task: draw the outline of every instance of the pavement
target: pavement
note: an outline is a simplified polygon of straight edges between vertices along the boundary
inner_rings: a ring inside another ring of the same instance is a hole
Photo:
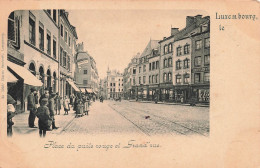
[[[37,134],[38,136],[38,128],[30,128],[28,125],[29,111],[25,111],[25,112],[17,114],[17,115],[13,117],[13,123],[14,121],[13,130],[14,135],[17,134]],[[60,112],[60,115],[55,115],[55,123],[57,127],[59,127],[60,128],[50,131],[48,131],[48,134],[60,134],[67,125],[75,118],[75,114],[71,107],[71,109],[68,115],[64,115],[64,111],[63,108]],[[35,121],[35,126],[39,127],[38,126],[38,119],[36,116]]]
[[[182,103],[168,102],[159,101],[158,103],[157,101],[157,104],[161,104],[172,105],[179,105],[186,106],[190,106],[190,104],[186,103]],[[132,102],[147,103],[154,103],[155,105],[155,102],[153,101],[145,101],[137,100],[139,101],[133,100],[129,100],[127,101]],[[194,106],[201,107],[209,107],[209,104],[196,103],[196,105]]]

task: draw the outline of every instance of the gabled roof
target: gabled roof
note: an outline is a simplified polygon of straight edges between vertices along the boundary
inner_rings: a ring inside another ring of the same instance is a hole
[[[158,44],[159,40],[150,40],[146,47],[140,56],[141,57],[151,54],[152,50],[154,49],[158,49],[159,47],[159,42]]]

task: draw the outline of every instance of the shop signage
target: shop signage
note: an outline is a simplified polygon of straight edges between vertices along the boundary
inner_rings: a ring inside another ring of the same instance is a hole
[[[200,68],[196,68],[192,69],[192,73],[199,72],[211,71],[210,70],[210,68],[208,67],[202,67]]]

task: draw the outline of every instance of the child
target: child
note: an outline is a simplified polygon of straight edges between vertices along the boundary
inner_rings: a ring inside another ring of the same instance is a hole
[[[48,130],[49,130],[52,123],[52,121],[50,115],[49,108],[47,106],[48,102],[48,98],[43,98],[41,102],[40,107],[38,107],[36,115],[39,119],[38,122],[39,129],[39,133],[40,137],[45,137],[47,129]]]
[[[65,96],[63,105],[64,107],[64,111],[65,111],[64,115],[68,115],[68,111],[70,110],[69,104],[69,100],[68,100],[67,96]]]

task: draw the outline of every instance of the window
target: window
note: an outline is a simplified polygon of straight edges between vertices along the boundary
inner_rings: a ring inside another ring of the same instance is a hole
[[[189,68],[190,60],[189,59],[185,59],[184,62],[184,68],[183,66],[184,69]]]
[[[196,50],[201,49],[202,45],[202,41],[200,40],[196,41],[195,42],[195,48]]]
[[[190,52],[190,44],[189,46],[188,44],[184,46],[184,54],[189,54]]]
[[[68,69],[70,72],[70,56],[68,56],[68,62],[67,67],[68,65]]]
[[[146,72],[146,65],[143,65],[143,72]]]
[[[47,54],[51,55],[51,38],[50,34],[47,34]]]
[[[65,34],[64,39],[67,44],[68,41],[68,33],[65,29]]]
[[[151,71],[151,63],[149,63],[149,71]]]
[[[68,42],[70,47],[71,45],[71,38],[70,35],[68,40],[70,40]]]
[[[209,48],[210,46],[210,38],[206,38],[205,41],[205,48]]]
[[[14,15],[14,12],[13,12],[9,15],[8,20],[8,40],[11,40],[12,42],[16,42],[17,34],[15,33],[19,33],[17,31],[17,26]]]
[[[167,54],[168,52],[168,46],[166,44],[164,47],[164,54]]]
[[[177,47],[176,51],[177,49],[177,51],[176,55],[179,56],[182,54],[181,51],[181,47]]]
[[[120,93],[120,88],[119,91]]]
[[[120,79],[119,80],[120,82]]]
[[[83,80],[83,84],[86,85],[88,84],[88,81],[87,80]]]
[[[172,58],[168,58],[168,67],[172,67]]]
[[[159,61],[156,61],[156,69],[159,69]]]
[[[51,10],[49,9],[48,8],[47,12],[50,16],[51,14]]]
[[[29,40],[31,44],[35,45],[35,22],[30,16],[29,21]]]
[[[180,84],[181,82],[181,75],[176,75],[176,84]]]
[[[133,74],[136,74],[136,70],[137,69],[133,68]]]
[[[168,81],[171,82],[172,80],[172,74],[170,73],[168,73]]]
[[[139,84],[141,84],[141,77],[139,77]]]
[[[146,82],[146,76],[143,76],[143,84],[147,83]]]
[[[67,63],[66,60],[67,54],[64,50],[63,53],[63,67],[64,67],[68,66],[65,64]]]
[[[155,82],[158,83],[158,73],[155,77]]]
[[[167,74],[165,72],[163,75],[163,81],[166,82],[167,82]]]
[[[200,79],[201,81],[200,77],[200,73],[195,73],[195,77],[194,75],[195,81],[193,82],[197,83],[200,83]]]
[[[56,23],[57,19],[56,14],[56,10],[53,10],[53,19]]]
[[[171,42],[168,46],[169,51],[171,54],[172,50],[172,44]]]
[[[115,88],[113,88],[113,92],[115,92]]]
[[[123,93],[123,88],[122,91]]]
[[[139,67],[139,73],[141,73],[141,67]]]
[[[188,74],[184,74],[184,82],[185,84],[189,83],[190,75]]]
[[[133,79],[133,85],[135,85],[136,84],[135,79],[134,77]]]
[[[164,68],[168,67],[167,66],[167,59],[164,59]]]
[[[57,54],[56,47],[56,41],[57,40],[53,39],[53,56],[56,60],[56,52]]]
[[[176,70],[182,69],[181,68],[181,61],[179,60],[177,61],[176,62]]]
[[[112,83],[110,83],[110,86],[112,86]]]
[[[196,58],[195,56],[195,66],[200,66],[201,64],[201,56],[197,56]]]
[[[64,29],[63,31],[63,25],[61,24],[60,28],[61,32],[60,32],[62,37],[63,37],[63,33]]]
[[[152,83],[153,83],[157,82],[155,80],[155,75],[152,75]]]
[[[110,88],[110,92],[112,92],[112,88]]]
[[[84,74],[88,74],[86,73],[89,71],[85,70],[83,72]]]
[[[60,48],[60,64],[62,67],[63,61],[63,48]]]
[[[152,70],[156,69],[155,68],[155,64],[157,63],[153,62],[152,65]]]
[[[123,87],[123,84],[122,85]]]
[[[115,83],[113,83],[113,86],[115,86]]]
[[[205,72],[204,75],[204,82],[209,82],[210,80],[210,73],[209,72]]]
[[[120,82],[119,85],[120,87]]]
[[[204,59],[205,63],[206,64],[210,64],[210,55],[205,55]]]
[[[43,27],[39,27],[39,47],[43,52],[44,50],[44,31]]]

